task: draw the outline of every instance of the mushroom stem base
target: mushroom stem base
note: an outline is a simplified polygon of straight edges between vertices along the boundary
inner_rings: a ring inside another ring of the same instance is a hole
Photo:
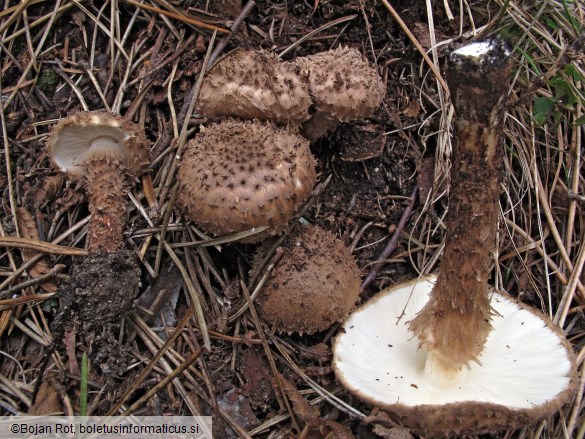
[[[312,143],[334,131],[339,124],[340,123],[324,111],[317,111],[310,119],[303,123],[300,133]]]
[[[447,361],[439,354],[429,350],[425,363],[424,370],[424,377],[429,385],[438,390],[443,390],[455,388],[460,386],[466,378],[468,369],[463,366],[457,368],[453,367],[453,363],[451,361]]]

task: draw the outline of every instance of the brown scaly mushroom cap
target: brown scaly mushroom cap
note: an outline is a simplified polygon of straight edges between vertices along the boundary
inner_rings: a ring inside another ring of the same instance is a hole
[[[252,51],[238,50],[225,58],[206,75],[200,91],[198,109],[200,114],[210,118],[230,116],[246,119],[268,120],[276,123],[297,126],[309,118],[309,108],[311,104],[307,84],[301,81],[297,74],[297,68],[290,64],[281,63],[275,54],[267,51]]]
[[[306,226],[288,236],[283,245],[283,255],[274,268],[257,300],[259,316],[280,332],[308,334],[325,330],[335,323],[344,319],[358,300],[360,289],[360,272],[352,255],[342,242],[331,233],[316,226]],[[262,250],[256,256],[257,261],[262,259]]]
[[[48,154],[56,167],[71,177],[84,179],[92,218],[88,233],[88,250],[93,253],[103,252],[108,253],[119,251],[122,245],[123,232],[126,215],[126,174],[137,177],[149,168],[148,151],[149,143],[141,129],[135,124],[111,113],[101,112],[80,112],[64,119],[55,126],[47,142]]]
[[[245,122],[229,119],[205,128],[188,144],[178,172],[178,179],[181,185],[178,201],[183,207],[188,217],[208,233],[219,235],[245,231],[256,227],[269,226],[268,230],[249,239],[256,241],[283,231],[298,209],[310,195],[316,180],[315,160],[311,154],[308,142],[298,134],[269,124],[256,121]]]
[[[122,161],[128,173],[136,177],[145,172],[149,168],[148,147],[149,143],[140,127],[118,115],[104,112],[79,112],[60,121],[53,129],[47,143],[48,153],[56,167],[70,176],[79,176],[84,174],[87,162],[93,157],[111,157]]]
[[[317,111],[303,126],[303,134],[312,141],[322,136],[335,127],[338,123],[364,119],[370,117],[379,106],[382,101],[385,92],[383,83],[375,67],[370,66],[366,58],[356,48],[340,47],[336,49],[298,58],[293,62],[300,67],[301,74],[308,78],[310,94]]]

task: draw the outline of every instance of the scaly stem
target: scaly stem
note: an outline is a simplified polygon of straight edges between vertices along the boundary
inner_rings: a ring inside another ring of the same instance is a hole
[[[125,192],[126,188],[125,177],[125,169],[120,160],[112,157],[97,157],[86,163],[86,184],[90,211],[92,215],[88,233],[88,252],[93,253],[112,253],[122,249],[124,225],[126,221],[126,207]]]
[[[499,208],[500,182],[503,166],[502,135],[503,129],[503,102],[508,88],[510,72],[509,53],[502,41],[494,39],[470,44],[451,53],[447,74],[447,79],[458,118],[454,135],[446,242],[439,275],[429,301],[420,313],[410,324],[410,328],[419,338],[421,347],[432,352],[431,358],[439,359],[435,363],[455,374],[472,361],[478,361],[491,327],[491,310],[488,292],[488,283],[495,241]]]

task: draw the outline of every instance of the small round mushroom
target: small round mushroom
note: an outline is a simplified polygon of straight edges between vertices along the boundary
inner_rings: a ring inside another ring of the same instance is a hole
[[[238,50],[227,56],[208,72],[203,81],[198,100],[198,112],[204,116],[215,119],[224,116],[270,121],[280,124],[296,126],[309,118],[309,108],[311,104],[307,84],[301,81],[297,74],[297,67],[291,64],[281,63],[275,54],[267,51],[252,51]]]
[[[354,306],[359,297],[360,287],[360,272],[352,255],[342,242],[331,233],[316,226],[304,226],[287,237],[283,244],[283,253],[257,299],[258,312],[261,318],[281,332],[307,334],[325,330],[335,323],[343,320]],[[256,256],[257,261],[263,258],[262,250]]]
[[[85,180],[86,190],[89,200],[89,206],[92,216],[88,234],[88,251],[92,253],[104,252],[109,253],[119,250],[122,245],[123,229],[126,216],[126,175],[137,177],[146,171],[149,166],[148,149],[149,143],[143,132],[137,125],[114,114],[103,112],[79,112],[60,121],[54,128],[47,142],[48,153],[55,166],[72,178],[80,178]]]
[[[208,233],[222,235],[249,230],[256,227],[269,226],[268,230],[248,238],[248,242],[253,242],[282,232],[300,207],[309,197],[316,181],[315,161],[310,151],[308,141],[297,133],[262,122],[229,119],[205,128],[187,145],[178,173],[178,179],[181,185],[178,202],[184,209],[188,217]]]
[[[384,85],[375,67],[370,66],[366,58],[356,48],[340,47],[336,49],[298,58],[293,63],[299,66],[301,74],[307,78],[309,85],[309,93],[317,110],[308,121],[302,125],[302,134],[310,140],[314,141],[332,131],[339,123],[369,118],[379,106],[385,94]]]
[[[489,297],[494,313],[491,323],[492,329],[477,360],[455,373],[439,373],[445,369],[435,364],[436,357],[419,347],[419,340],[409,331],[409,323],[429,300],[436,278],[429,277],[388,288],[354,312],[344,324],[334,343],[334,370],[339,381],[356,396],[372,405],[387,411],[395,421],[410,428],[414,433],[429,437],[485,433],[531,425],[553,414],[565,404],[574,392],[576,381],[575,358],[569,343],[548,318],[503,294],[493,292]],[[472,334],[475,327],[468,327],[467,331]]]

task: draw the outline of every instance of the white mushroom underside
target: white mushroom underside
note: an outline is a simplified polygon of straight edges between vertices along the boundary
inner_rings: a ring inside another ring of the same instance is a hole
[[[85,126],[68,126],[63,128],[56,143],[53,148],[53,160],[62,171],[74,174],[79,174],[83,172],[82,164],[91,156],[102,155],[115,155],[121,157],[125,157],[126,153],[121,144],[128,139],[128,135],[122,130],[118,128],[110,126],[92,125]]]
[[[344,331],[337,337],[334,355],[334,362],[338,376],[347,386],[372,402],[385,405],[398,403],[406,405],[439,404],[472,401],[497,404],[515,408],[531,408],[554,398],[568,386],[571,364],[566,350],[557,334],[535,315],[497,294],[492,294],[491,303],[497,313],[492,320],[493,330],[490,334],[480,360],[482,365],[472,364],[461,384],[451,389],[435,389],[424,377],[426,351],[418,349],[418,340],[407,328],[407,324],[427,302],[435,279],[431,278],[401,285],[382,293],[375,299],[355,312],[344,325]]]

